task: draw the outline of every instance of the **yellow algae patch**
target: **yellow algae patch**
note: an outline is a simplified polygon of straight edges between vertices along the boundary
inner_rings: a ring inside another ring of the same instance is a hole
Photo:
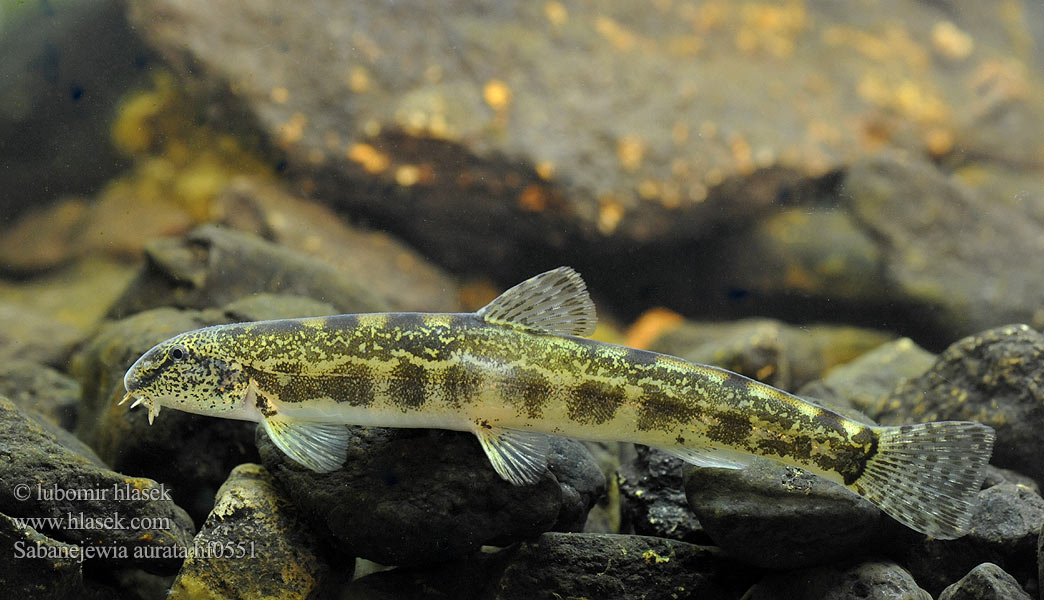
[[[642,139],[634,135],[628,135],[619,139],[617,143],[617,158],[622,168],[629,171],[635,170],[641,166],[646,152],[646,144]]]
[[[270,93],[270,97],[272,101],[278,104],[285,104],[289,99],[290,94],[288,88],[281,86],[279,86],[272,89]]]
[[[382,172],[388,168],[390,164],[390,160],[388,156],[371,145],[363,143],[352,144],[346,154],[347,158],[359,164],[367,172],[373,174],[377,174]]]
[[[970,35],[961,30],[951,22],[945,21],[934,24],[930,36],[934,50],[942,57],[956,61],[966,59],[974,50],[974,40]]]
[[[497,78],[486,82],[483,88],[483,97],[485,102],[493,109],[499,112],[507,109],[510,105],[512,101],[512,93],[507,84]]]
[[[551,24],[557,27],[562,25],[567,21],[569,16],[566,8],[562,3],[555,1],[546,2],[544,6],[544,12],[546,17]]]
[[[650,564],[660,564],[669,562],[671,560],[670,557],[665,557],[660,555],[652,549],[649,549],[644,552],[642,556],[645,561]]]

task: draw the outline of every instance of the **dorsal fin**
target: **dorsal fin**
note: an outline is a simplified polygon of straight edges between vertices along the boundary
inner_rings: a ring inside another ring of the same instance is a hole
[[[596,322],[595,307],[579,274],[570,267],[560,267],[536,276],[509,289],[476,313],[480,318],[490,323],[513,326],[544,333],[584,336],[592,335]]]

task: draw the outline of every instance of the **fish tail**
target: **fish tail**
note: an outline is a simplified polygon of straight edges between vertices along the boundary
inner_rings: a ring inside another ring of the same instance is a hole
[[[985,477],[985,466],[990,458],[995,435],[992,428],[975,422],[948,421],[875,428],[878,437],[877,450],[868,458],[863,472],[851,487],[898,521],[920,532],[938,539],[952,539],[962,536],[968,527],[974,502]]]

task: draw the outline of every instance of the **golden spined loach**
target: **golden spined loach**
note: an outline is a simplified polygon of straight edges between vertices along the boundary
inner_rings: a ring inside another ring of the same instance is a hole
[[[696,465],[734,469],[744,467],[756,456],[795,466],[844,485],[907,526],[936,538],[958,538],[968,527],[972,502],[981,486],[994,439],[993,429],[975,422],[942,422],[885,427],[861,423],[777,389],[728,371],[666,355],[583,339],[595,329],[595,311],[581,277],[565,266],[515,285],[475,314],[375,313],[220,325],[183,333],[150,349],[125,374],[126,397],[148,406],[150,422],[163,405],[194,413],[261,422],[275,444],[298,463],[319,473],[335,470],[346,460],[348,437],[344,424],[462,430],[474,433],[499,476],[519,486],[534,483],[547,467],[548,435],[598,441],[627,441],[657,447]]]

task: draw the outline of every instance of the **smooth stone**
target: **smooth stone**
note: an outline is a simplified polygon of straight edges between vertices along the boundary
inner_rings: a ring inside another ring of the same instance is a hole
[[[756,584],[744,598],[748,600],[931,600],[931,595],[919,587],[910,573],[895,562],[881,560],[873,560],[853,564],[849,562],[770,574]]]
[[[472,433],[438,430],[350,427],[348,457],[341,469],[325,474],[314,473],[285,456],[269,439],[260,425],[257,430],[257,444],[264,465],[280,482],[317,530],[336,539],[343,553],[387,565],[415,565],[435,562],[474,552],[484,545],[505,546],[553,529],[574,530],[582,527],[588,510],[605,490],[605,478],[582,443],[571,440],[553,438],[548,471],[533,485],[515,486],[497,476]]]
[[[995,564],[986,562],[977,566],[964,577],[955,583],[945,588],[939,596],[937,600],[1032,600],[1031,596],[1024,590],[1012,576]]]

